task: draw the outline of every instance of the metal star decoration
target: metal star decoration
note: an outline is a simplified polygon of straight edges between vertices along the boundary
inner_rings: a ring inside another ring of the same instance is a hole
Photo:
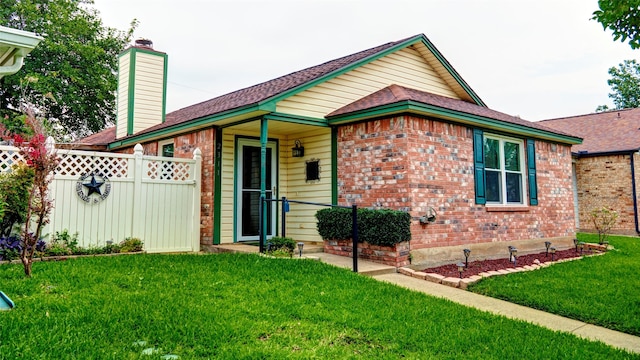
[[[87,188],[88,190],[87,196],[89,196],[94,193],[99,194],[97,195],[102,195],[100,187],[104,184],[104,181],[101,182],[96,180],[95,175],[91,175],[91,181],[87,183],[83,183],[83,186]]]

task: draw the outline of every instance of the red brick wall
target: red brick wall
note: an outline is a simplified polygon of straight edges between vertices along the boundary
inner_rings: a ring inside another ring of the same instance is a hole
[[[635,226],[633,202],[633,193],[631,176],[630,155],[607,155],[609,156],[584,157],[577,159],[576,166],[580,228],[586,231],[595,231],[589,215],[592,210],[605,206],[618,212],[619,216],[617,223],[613,230],[615,233],[635,234]],[[638,163],[640,159],[636,155],[635,160],[636,183],[638,179],[639,173]]]
[[[174,156],[180,158],[193,158],[193,151],[197,148],[201,149],[202,157],[202,174],[201,197],[201,213],[200,217],[201,229],[201,238],[200,243],[203,245],[211,245],[213,241],[213,237],[214,175],[214,151],[215,131],[212,127],[185,134],[174,137]],[[142,143],[144,155],[157,155],[158,142],[156,141],[146,143]],[[133,146],[117,151],[123,153],[133,153]]]
[[[539,206],[530,206],[524,211],[488,211],[486,205],[475,205],[472,129],[464,126],[410,116],[400,116],[394,118],[342,126],[338,129],[338,196],[340,204],[376,208],[391,208],[410,212],[413,218],[411,249],[491,242],[574,236],[574,215],[571,170],[571,156],[569,147],[536,140],[536,157]],[[437,222],[427,225],[421,225],[418,220],[432,206],[438,213]]]

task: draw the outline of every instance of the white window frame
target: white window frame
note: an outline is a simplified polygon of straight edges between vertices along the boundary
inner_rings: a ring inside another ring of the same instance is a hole
[[[487,198],[486,205],[491,206],[502,206],[506,207],[521,206],[528,206],[527,183],[527,166],[525,154],[525,144],[524,140],[520,139],[485,133],[483,136],[483,147],[485,139],[497,140],[499,143],[499,155],[500,169],[496,169],[488,168],[485,161],[485,175],[487,171],[499,171],[500,173],[501,188],[500,201],[490,201]],[[509,171],[505,169],[504,143],[507,142],[518,144],[519,150],[519,157],[520,171]],[[506,174],[509,173],[515,173],[520,175],[521,182],[520,187],[521,195],[520,193],[521,202],[507,202],[507,183]],[[485,176],[485,191],[488,184]]]
[[[174,140],[172,139],[166,139],[168,140],[164,140],[158,141],[157,156],[162,156],[163,152],[162,153],[163,146],[171,144],[174,145],[174,150],[175,152],[175,147]]]

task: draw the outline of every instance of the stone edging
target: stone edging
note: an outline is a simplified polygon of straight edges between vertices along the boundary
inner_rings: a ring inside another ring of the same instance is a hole
[[[527,265],[520,267],[502,269],[495,271],[484,272],[468,277],[463,278],[453,277],[446,277],[442,275],[434,273],[427,273],[415,270],[405,267],[398,269],[398,273],[412,277],[456,288],[464,289],[466,290],[469,285],[477,282],[484,278],[526,271],[532,271],[547,267],[557,263],[579,260],[583,258],[584,256],[580,256],[581,257],[568,258],[531,265]],[[597,256],[607,254],[604,252],[585,256],[587,256]]]

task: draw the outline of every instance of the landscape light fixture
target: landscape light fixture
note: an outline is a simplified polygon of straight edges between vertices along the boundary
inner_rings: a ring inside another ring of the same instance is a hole
[[[552,261],[554,261],[554,257],[556,252],[556,248],[554,247],[550,247],[549,249],[551,253],[552,257]]]
[[[548,257],[550,247],[551,243],[550,241],[545,241],[546,253],[546,257]]]
[[[510,249],[510,260],[512,255],[513,259],[514,267],[516,267],[517,261],[517,249],[515,247],[511,246]]]
[[[515,249],[515,247],[510,245],[509,247],[508,245],[509,255],[509,260],[510,262],[514,260],[512,258],[513,254],[513,250]]]
[[[468,260],[471,250],[467,248],[466,247],[463,251],[465,258],[465,268],[468,268]]]
[[[292,149],[292,157],[303,157],[304,155],[304,147],[301,146],[301,144],[300,140],[295,140],[295,145]]]
[[[299,252],[299,256],[302,257],[303,248],[304,244],[303,242],[298,242],[297,245]]]
[[[458,270],[460,275],[460,279],[462,279],[462,275],[465,268],[465,264],[461,262],[457,264]]]
[[[578,250],[578,239],[576,238],[574,238],[573,241],[575,248],[576,253]]]
[[[583,251],[585,246],[585,243],[583,242],[579,242],[578,245],[579,251],[580,249],[580,253],[581,257],[583,255]]]

